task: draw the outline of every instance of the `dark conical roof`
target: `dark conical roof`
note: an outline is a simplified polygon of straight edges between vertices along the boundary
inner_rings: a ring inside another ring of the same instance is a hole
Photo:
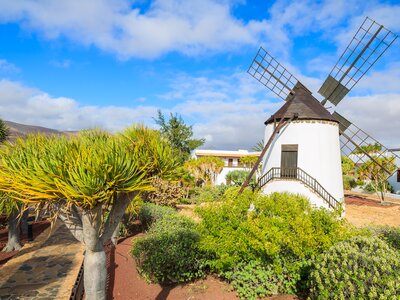
[[[265,125],[281,120],[282,118],[289,119],[296,115],[296,119],[307,120],[321,120],[332,121],[337,122],[331,114],[317,99],[312,96],[311,92],[302,85],[301,84],[297,84],[294,89],[294,96],[286,101],[284,105],[274,114],[266,121],[265,120]]]

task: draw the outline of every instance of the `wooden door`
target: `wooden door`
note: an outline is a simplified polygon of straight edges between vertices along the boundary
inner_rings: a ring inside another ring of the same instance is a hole
[[[281,177],[288,178],[295,178],[297,177],[297,173],[298,151],[298,145],[282,145],[281,158]]]

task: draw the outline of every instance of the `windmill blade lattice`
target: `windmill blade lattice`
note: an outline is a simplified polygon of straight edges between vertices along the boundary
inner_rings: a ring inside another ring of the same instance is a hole
[[[285,68],[265,50],[261,46],[251,65],[248,70],[248,73],[260,82],[278,96],[284,100],[290,95],[294,87],[299,81]]]
[[[385,180],[394,174],[396,169],[393,168],[396,158],[400,158],[397,155],[375,139],[369,135],[363,130],[336,112],[332,114],[337,121],[339,121],[341,151],[343,156],[347,156],[349,158],[358,166],[365,163],[379,165],[371,174],[371,177],[378,176]],[[368,147],[373,147],[372,149],[368,150]],[[381,168],[384,172],[380,172]]]
[[[371,19],[367,17],[366,18],[330,73],[318,92],[326,98],[322,102],[324,105],[328,99],[332,104],[337,105],[358,82],[396,39],[397,35]]]

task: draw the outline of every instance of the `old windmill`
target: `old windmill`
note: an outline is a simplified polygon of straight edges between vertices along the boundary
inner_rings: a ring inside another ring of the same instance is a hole
[[[266,193],[287,191],[306,195],[315,206],[333,208],[343,201],[343,187],[341,167],[341,155],[356,157],[357,163],[368,162],[376,165],[379,172],[373,176],[391,176],[394,171],[388,169],[386,164],[394,161],[396,154],[392,153],[384,146],[365,132],[336,111],[332,113],[327,110],[326,106],[337,106],[357,83],[396,39],[397,35],[368,17],[364,21],[322,85],[318,92],[325,98],[320,103],[308,89],[266,51],[261,47],[247,72],[264,85],[279,97],[286,101],[281,108],[266,121],[265,138],[266,143],[258,161],[249,175],[248,179],[252,177],[259,164],[263,161],[262,174],[258,181],[258,185]],[[377,145],[375,153],[368,153],[363,146],[372,144]],[[242,185],[241,192],[247,186],[248,180]]]

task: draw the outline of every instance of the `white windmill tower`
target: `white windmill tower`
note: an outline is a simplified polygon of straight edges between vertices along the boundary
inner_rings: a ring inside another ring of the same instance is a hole
[[[278,96],[286,101],[280,109],[265,122],[265,145],[258,161],[242,187],[241,192],[245,188],[260,163],[263,162],[262,175],[258,180],[258,187],[268,194],[274,192],[290,192],[306,195],[316,207],[334,208],[344,200],[341,164],[341,154],[348,156],[356,149],[362,154],[356,157],[361,162],[367,161],[378,165],[383,171],[384,176],[390,177],[394,172],[389,171],[381,162],[380,157],[391,157],[387,163],[391,163],[397,156],[362,130],[336,112],[331,113],[323,106],[328,102],[335,106],[339,103],[395,40],[397,36],[374,21],[367,17],[319,90],[324,99],[320,103],[305,86],[301,83],[266,51],[261,46],[248,72]],[[363,146],[370,144],[380,144],[380,152],[373,155],[364,151]],[[370,176],[379,176],[374,173]]]

